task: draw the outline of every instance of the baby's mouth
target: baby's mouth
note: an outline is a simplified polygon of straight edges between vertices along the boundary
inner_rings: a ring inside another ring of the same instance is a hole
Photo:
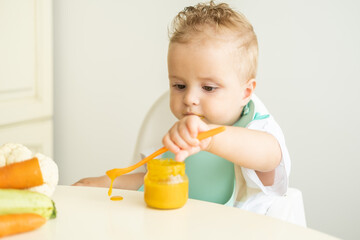
[[[194,115],[200,117],[202,119],[206,118],[203,116],[203,115],[195,113],[185,113],[185,116],[189,116]]]

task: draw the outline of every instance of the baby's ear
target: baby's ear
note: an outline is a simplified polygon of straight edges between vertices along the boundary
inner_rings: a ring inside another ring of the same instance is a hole
[[[256,79],[250,79],[245,85],[243,97],[243,101],[245,101],[247,103],[250,99],[256,87]]]

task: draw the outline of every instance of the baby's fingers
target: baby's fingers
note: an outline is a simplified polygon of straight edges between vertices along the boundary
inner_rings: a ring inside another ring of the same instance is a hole
[[[197,136],[199,132],[199,125],[203,124],[202,123],[201,119],[197,116],[191,116],[186,119],[186,127],[189,134],[192,139],[196,139]]]
[[[186,134],[182,129],[182,128],[177,125],[171,129],[170,128],[169,134],[171,141],[181,149],[186,149],[190,147],[189,143],[186,141],[188,141],[186,138]]]
[[[181,150],[180,149],[170,138],[169,134],[166,134],[163,139],[163,144],[167,149],[176,154],[177,153]]]
[[[183,140],[187,143],[188,147],[193,146],[198,146],[200,142],[196,137],[197,135],[196,131],[195,133],[193,133],[191,132],[188,125],[180,125],[178,129],[179,133],[179,134]]]
[[[175,155],[175,161],[181,162],[185,161],[185,159],[189,156],[194,154],[200,151],[200,147],[199,146],[197,147],[192,147],[186,150],[181,150],[177,153]]]
[[[176,154],[175,155],[175,161],[179,162],[183,162],[189,155],[189,153],[187,151],[183,150],[181,151],[180,151]]]

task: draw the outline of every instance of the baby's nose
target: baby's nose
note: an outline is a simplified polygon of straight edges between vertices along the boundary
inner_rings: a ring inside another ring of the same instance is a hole
[[[199,105],[200,101],[198,94],[197,95],[195,91],[187,91],[184,97],[184,101],[185,105],[191,106],[194,105]]]

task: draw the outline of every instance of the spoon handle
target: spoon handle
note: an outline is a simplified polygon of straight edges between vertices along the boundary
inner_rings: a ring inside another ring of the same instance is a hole
[[[199,133],[197,137],[197,139],[201,141],[202,140],[215,135],[222,132],[226,129],[225,126],[221,126],[204,132]],[[168,151],[168,149],[164,147],[162,147],[153,153],[142,160],[143,161],[138,162],[139,165],[137,166],[140,166],[144,164],[157,156]],[[137,165],[136,163],[134,166]],[[139,164],[140,163],[142,164]]]
[[[225,126],[221,126],[204,132],[199,133],[197,137],[197,139],[201,141],[202,140],[209,137],[213,136],[224,131],[225,131],[226,127]]]
[[[135,164],[126,168],[109,170],[105,173],[111,178],[116,177],[121,175],[132,171],[146,163],[157,156],[168,151],[168,149],[164,147],[162,147],[156,151]],[[199,133],[197,137],[200,141],[204,139],[215,135],[222,132],[226,129],[224,126],[222,126],[203,132]]]

